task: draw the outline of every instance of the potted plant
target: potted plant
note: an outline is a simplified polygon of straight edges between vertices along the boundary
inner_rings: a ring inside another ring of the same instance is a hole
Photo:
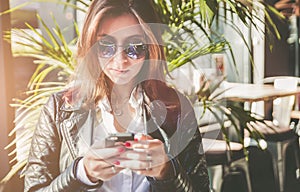
[[[227,22],[236,30],[238,34],[243,35],[231,20],[233,15],[237,15],[246,26],[250,24],[259,31],[261,32],[257,22],[266,22],[270,24],[267,28],[266,33],[280,37],[269,15],[268,11],[276,12],[272,7],[262,1],[218,0],[212,0],[208,1],[204,0],[185,1],[179,0],[156,0],[156,9],[163,21],[169,28],[165,32],[164,39],[166,43],[166,50],[169,70],[171,71],[187,64],[197,65],[192,60],[196,58],[208,54],[222,52],[226,50],[231,50],[230,43],[220,34],[212,29],[213,22]],[[6,182],[24,167],[27,159],[29,146],[38,118],[41,107],[46,102],[49,95],[62,89],[67,85],[66,79],[74,72],[73,53],[72,48],[75,45],[76,39],[69,42],[65,40],[62,30],[53,17],[55,26],[52,30],[38,15],[37,17],[48,36],[50,40],[47,40],[38,30],[27,24],[27,27],[33,32],[34,36],[21,29],[13,29],[12,32],[20,39],[15,43],[21,48],[14,50],[14,56],[32,57],[37,66],[28,85],[27,97],[23,100],[15,99],[12,106],[16,108],[17,114],[15,120],[16,125],[10,135],[12,135],[22,129],[22,133],[6,147],[7,149],[14,148],[18,140],[23,139],[22,146],[18,146],[18,151],[23,151],[23,154],[17,160],[16,149],[10,154],[15,157],[12,161],[12,168],[2,182]],[[213,91],[222,83],[220,81],[208,90],[203,86],[194,97],[195,99],[203,104],[204,108],[214,112],[213,108],[225,113],[225,114],[233,123],[237,120],[233,118],[243,119],[245,123],[256,120],[249,111],[245,111],[242,107],[229,106],[223,102],[210,96]],[[57,2],[84,12],[88,6],[90,1],[84,1],[80,0],[74,1],[69,0],[65,1],[58,0]],[[263,10],[266,16],[266,21],[260,20],[254,13]],[[206,42],[201,44],[195,36],[196,31],[201,31],[201,42]],[[55,74],[56,78],[50,81],[46,78],[50,73]],[[78,28],[76,22],[74,22],[74,29],[78,34]],[[11,33],[8,33],[6,37],[9,41]],[[275,33],[271,33],[271,27]],[[222,127],[222,120],[219,121]],[[15,10],[13,8],[7,12]],[[177,41],[173,41],[175,36]],[[245,40],[245,45],[249,46]]]

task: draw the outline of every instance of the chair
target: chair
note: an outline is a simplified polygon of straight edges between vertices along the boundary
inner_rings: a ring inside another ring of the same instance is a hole
[[[274,174],[277,185],[277,187],[280,192],[284,191],[285,186],[286,170],[285,168],[286,164],[286,152],[288,147],[293,147],[294,155],[296,164],[296,172],[295,174],[298,180],[300,176],[299,153],[299,136],[295,132],[292,125],[290,127],[291,113],[292,109],[295,103],[295,96],[290,96],[276,99],[272,102],[272,119],[265,121],[267,125],[260,123],[254,124],[255,128],[262,133],[267,144],[267,148],[272,154]],[[284,77],[279,77],[266,78],[263,83],[272,83],[276,89],[296,89],[300,78]],[[245,133],[246,136],[249,133]]]
[[[235,187],[239,184],[239,191],[245,191],[252,192],[249,172],[248,163],[245,157],[243,145],[239,143],[235,142],[230,142],[230,150],[225,140],[218,139],[214,138],[207,138],[203,137],[202,140],[203,147],[207,162],[211,182],[211,190],[214,192],[228,191],[225,183],[226,178],[234,178],[234,183],[229,187]],[[219,127],[218,122],[207,126],[215,128]],[[203,135],[203,130],[210,130],[204,126],[199,128]],[[240,181],[244,182],[235,182],[238,177]],[[206,132],[204,136],[209,134]]]

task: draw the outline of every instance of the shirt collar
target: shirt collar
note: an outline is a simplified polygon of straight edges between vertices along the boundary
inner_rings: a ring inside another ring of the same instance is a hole
[[[143,96],[142,87],[140,86],[136,86],[133,90],[130,95],[129,102],[132,108],[136,109],[140,106],[142,105],[143,100]],[[110,104],[109,100],[107,96],[106,96],[98,102],[98,107],[102,110],[109,112],[113,111],[112,110],[112,108]]]

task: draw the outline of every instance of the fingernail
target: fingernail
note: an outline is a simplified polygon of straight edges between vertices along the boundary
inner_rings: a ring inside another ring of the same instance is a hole
[[[145,152],[146,150],[142,148],[133,148],[133,151],[140,152]]]
[[[118,152],[124,152],[126,150],[123,148],[118,148]]]
[[[120,165],[120,160],[119,162],[118,160],[113,163],[113,164],[118,165]]]
[[[125,147],[131,147],[131,143],[129,142],[125,142],[124,146],[125,144]]]
[[[135,143],[136,142],[139,141],[138,138],[134,138]]]

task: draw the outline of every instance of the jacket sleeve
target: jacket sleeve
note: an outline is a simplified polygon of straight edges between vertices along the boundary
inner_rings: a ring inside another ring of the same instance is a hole
[[[186,133],[190,131],[194,132],[186,147],[180,152],[178,156],[174,157],[171,161],[176,171],[176,177],[166,180],[157,180],[154,178],[149,177],[148,179],[151,184],[152,190],[154,192],[164,191],[185,192],[209,192],[209,180],[206,162],[205,156],[203,152],[202,139],[199,131],[197,127],[197,122],[195,116],[194,111],[189,102],[184,102],[184,110],[181,115],[181,120],[177,129],[181,136],[178,142],[179,144],[187,140],[184,138]]]
[[[42,192],[51,192],[70,191],[74,192],[79,191],[91,191],[95,188],[87,186],[76,179],[76,167],[79,159],[75,159],[70,166],[65,169],[61,174],[59,168],[59,157],[61,144],[59,132],[57,128],[56,119],[57,115],[56,113],[57,103],[56,99],[53,95],[47,103],[43,108],[41,112],[38,124],[36,128],[33,136],[27,164],[24,170],[25,179],[24,180],[25,184],[24,191],[27,192],[31,191]]]

